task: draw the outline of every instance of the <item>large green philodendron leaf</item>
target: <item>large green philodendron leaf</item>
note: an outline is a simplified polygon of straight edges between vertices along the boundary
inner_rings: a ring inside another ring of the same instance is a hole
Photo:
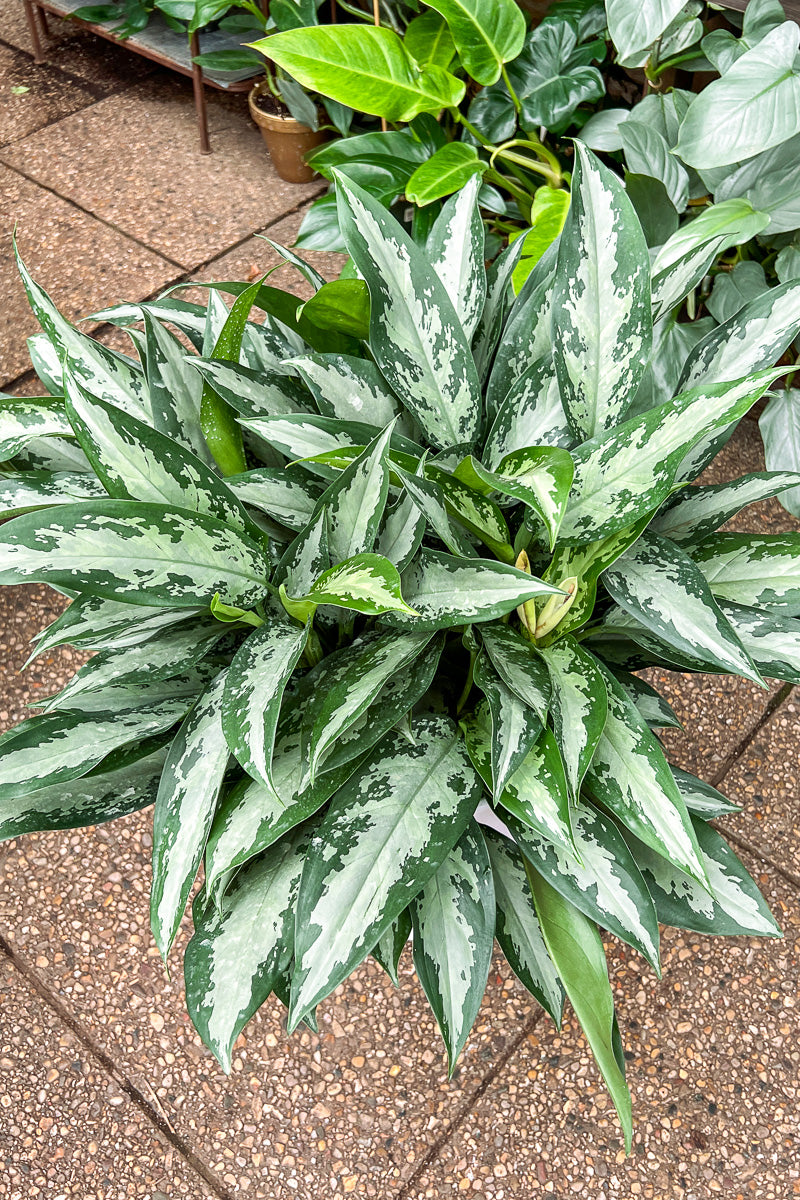
[[[460,61],[469,76],[482,85],[492,84],[499,78],[503,64],[516,58],[523,46],[526,28],[525,18],[514,0],[426,0],[427,4],[445,18],[453,38]]]
[[[449,1070],[452,1074],[482,1002],[491,964],[495,927],[495,897],[491,865],[480,826],[473,820],[411,904],[414,964],[418,977],[433,1010],[447,1050]]]
[[[606,10],[609,33],[617,53],[618,62],[628,66],[627,59],[637,59],[641,51],[654,45],[684,6],[681,0],[647,0],[643,3],[639,0],[606,0]]]
[[[279,33],[251,44],[305,87],[362,112],[381,117],[393,123],[408,122],[420,112],[433,112],[457,105],[463,97],[466,85],[433,63],[421,68],[406,50],[400,38],[390,29],[351,24],[313,27]]]
[[[413,172],[405,188],[407,199],[421,208],[456,192],[472,179],[479,180],[487,168],[487,164],[481,160],[475,147],[463,142],[447,142]]]
[[[385,740],[337,795],[314,836],[306,860],[297,905],[296,940],[290,1028],[337,986],[370,951],[385,930],[431,878],[466,828],[481,796],[481,783],[468,758],[457,728],[447,717],[429,715],[413,721],[413,745],[400,733]]]
[[[244,535],[210,516],[163,505],[108,499],[66,504],[54,511],[32,512],[5,524],[0,534],[0,583],[45,582],[70,590],[76,589],[132,604],[155,604],[177,608],[193,608],[210,602],[217,592],[224,601],[247,609],[264,597],[270,568],[262,549]]]
[[[496,900],[496,938],[511,968],[527,989],[550,1015],[558,1028],[562,1025],[564,990],[544,942],[531,895],[523,858],[516,844],[494,829],[483,825],[482,830],[491,862]]]
[[[785,141],[800,132],[800,73],[795,65],[800,39],[800,31],[794,22],[786,21],[772,31],[758,44],[741,56],[721,78],[708,85],[692,103],[681,125],[676,153],[686,162],[703,170],[738,163]]]
[[[558,893],[537,870],[529,865],[528,876],[539,922],[547,949],[588,1041],[617,1111],[624,1134],[626,1147],[630,1151],[632,1140],[632,1119],[630,1094],[625,1079],[625,1064],[602,941],[594,923]]]
[[[635,395],[644,372],[652,341],[649,254],[640,223],[619,179],[577,141],[571,203],[559,245],[553,304],[553,354],[565,410],[576,437],[583,441],[603,433],[617,424]]]
[[[371,300],[370,348],[384,376],[435,445],[443,449],[473,442],[478,432],[480,416],[480,390],[475,364],[452,301],[423,251],[414,244],[399,224],[367,193],[336,174],[340,226],[349,251],[369,287]]]
[[[230,1072],[232,1047],[243,1027],[271,993],[279,976],[290,967],[294,942],[294,906],[311,830],[305,826],[291,833],[237,873],[219,908],[200,894],[193,905],[194,933],[185,951],[184,968],[187,1006],[194,1025],[226,1071]]]
[[[169,749],[159,787],[153,819],[153,877],[151,893],[151,928],[161,955],[166,957],[177,933],[201,860],[230,753],[223,731],[221,718],[225,675],[222,671],[187,717]]]

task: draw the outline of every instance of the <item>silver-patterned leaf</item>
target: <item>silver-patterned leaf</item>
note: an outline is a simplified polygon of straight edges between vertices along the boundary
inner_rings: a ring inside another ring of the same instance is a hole
[[[492,792],[495,802],[499,801],[510,778],[520,766],[541,734],[542,723],[537,714],[503,682],[485,652],[478,655],[474,669],[474,682],[485,695],[491,717],[492,730],[491,749]]]
[[[781,470],[795,472],[800,468],[800,389],[786,388],[773,395],[759,418],[759,426],[763,441],[766,464],[771,471]],[[780,502],[786,510],[796,517],[800,516],[800,485],[781,495]]]
[[[450,298],[423,251],[414,244],[399,224],[369,195],[341,175],[336,174],[336,192],[341,230],[349,251],[371,292],[370,346],[378,366],[392,388],[425,431],[432,444],[442,448],[471,443],[479,432],[480,392],[475,363]]]
[[[529,447],[546,445],[550,446],[573,447],[575,440],[567,421],[552,363],[552,356],[548,354],[530,364],[512,385],[505,399],[500,406],[488,436],[484,449],[484,460],[490,469],[495,469],[506,455]]]
[[[497,349],[486,389],[486,404],[490,416],[497,412],[513,389],[522,398],[520,383],[533,364],[543,363],[549,376],[555,375],[552,359],[552,307],[554,292],[554,282],[558,244],[553,243],[532,270],[512,308]],[[536,441],[525,444],[535,445]]]
[[[731,482],[684,488],[673,497],[666,508],[656,516],[650,526],[651,530],[680,545],[689,545],[702,540],[732,518],[748,505],[779,494],[787,489],[800,485],[800,473],[777,470],[751,473]]]
[[[399,987],[398,968],[400,958],[408,940],[412,927],[410,911],[406,909],[394,920],[372,949],[371,955],[386,972],[396,987]]]
[[[59,617],[36,636],[36,648],[31,658],[48,649],[64,644],[87,649],[118,649],[146,641],[164,629],[200,615],[201,610],[179,610],[123,604],[100,597],[84,594],[77,597]]]
[[[225,675],[223,671],[201,697],[187,717],[169,748],[157,796],[153,821],[153,873],[150,908],[152,932],[162,956],[166,957],[177,933],[203,853],[230,753],[222,728],[221,713]]]
[[[476,461],[471,459],[473,469],[481,480],[502,495],[511,497],[529,506],[544,525],[547,532],[551,550],[555,542],[568,499],[574,475],[574,466],[570,455],[565,449],[546,446],[515,450],[505,455],[493,470],[489,471]]]
[[[288,595],[301,596],[307,593],[321,573],[328,568],[330,561],[328,546],[328,524],[325,509],[318,509],[316,514],[292,542],[277,565],[272,581],[277,585],[285,585]]]
[[[491,964],[495,925],[495,897],[490,860],[480,827],[473,820],[411,904],[414,939],[413,952],[415,969],[435,1016],[447,1050],[449,1070],[452,1074],[481,1004]]]
[[[508,688],[536,713],[541,724],[545,723],[551,695],[551,684],[547,669],[530,642],[503,624],[492,624],[484,627],[481,632],[484,646],[497,672]]]
[[[555,735],[561,754],[567,780],[573,798],[577,798],[581,784],[604,728],[607,715],[607,693],[603,675],[593,655],[584,650],[573,638],[565,636],[540,651],[549,673],[552,686],[550,706]]]
[[[463,187],[446,201],[429,234],[426,247],[428,258],[452,302],[467,341],[472,339],[484,308],[487,290],[485,264],[485,238],[483,222],[478,205],[478,194],[481,184],[481,175],[474,175]]]
[[[800,685],[800,621],[783,615],[726,601],[720,600],[720,607],[735,631],[737,636],[758,669],[765,676]]]
[[[266,377],[263,369],[258,370],[222,360],[202,359],[191,357],[186,360],[189,367],[200,374],[203,380],[209,383],[221,398],[243,417],[250,419],[285,416],[310,412],[309,398],[300,384],[290,377],[270,372]]]
[[[443,491],[439,484],[423,476],[410,475],[398,470],[397,472],[409,497],[434,532],[452,554],[467,559],[478,557],[478,551],[458,526],[451,521]]]
[[[482,792],[480,781],[468,759],[457,728],[444,716],[426,715],[413,721],[413,745],[400,733],[385,740],[338,793],[316,833],[307,856],[297,904],[296,965],[292,986],[290,1028],[346,977],[369,952],[384,931],[429,880],[468,825]]]
[[[496,347],[502,333],[508,310],[513,298],[512,277],[523,251],[525,238],[517,238],[501,252],[492,265],[487,275],[487,296],[472,343],[473,356],[481,382],[485,380],[491,366]]]
[[[759,536],[735,533],[715,533],[692,549],[692,556],[715,596],[743,605],[778,609],[783,615],[800,616],[800,533],[794,533]]]
[[[645,368],[652,340],[649,257],[640,222],[620,180],[577,140],[570,209],[560,238],[553,301],[553,356],[566,414],[577,438],[588,440],[616,425],[634,397]]]
[[[154,428],[198,457],[208,466],[214,462],[200,428],[200,407],[203,384],[202,378],[188,364],[184,344],[164,327],[144,305],[141,312],[145,328],[144,360]]]
[[[387,452],[393,427],[389,426],[383,432],[373,439],[360,455],[342,472],[323,494],[318,504],[319,508],[325,507],[328,521],[328,538],[330,553],[334,562],[340,562],[355,555],[373,550],[388,493],[389,480]]]
[[[389,559],[401,573],[409,564],[418,550],[425,532],[426,520],[410,496],[403,494],[394,506],[385,510],[384,519],[377,539],[377,549],[380,555]]]
[[[416,618],[417,612],[406,603],[402,595],[400,575],[392,563],[378,554],[362,553],[324,571],[302,596],[292,598],[320,605],[331,605],[373,616],[390,613]]]
[[[47,508],[86,499],[103,497],[106,493],[101,483],[88,473],[67,472],[24,471],[0,476],[0,520],[40,508]]]
[[[0,395],[0,461],[5,462],[15,457],[36,437],[72,437],[72,429],[61,400],[53,397],[34,398]]]
[[[319,486],[309,479],[303,470],[291,467],[277,468],[262,467],[253,469],[239,475],[229,476],[225,479],[225,484],[243,504],[258,509],[295,532],[301,532],[311,520],[315,512],[320,493]]]
[[[399,406],[377,367],[371,361],[338,354],[311,354],[292,360],[286,365],[295,368],[307,385],[322,414],[344,420],[366,422],[376,429],[382,429],[399,415]]]
[[[729,800],[708,783],[673,765],[671,771],[688,810],[694,816],[698,816],[707,821],[723,815],[727,815],[741,811],[740,807]]]

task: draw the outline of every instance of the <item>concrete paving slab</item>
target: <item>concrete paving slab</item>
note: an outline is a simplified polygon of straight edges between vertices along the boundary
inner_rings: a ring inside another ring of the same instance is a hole
[[[94,34],[77,21],[63,19],[52,14],[47,14],[48,34],[42,37],[42,47],[45,58],[44,68],[53,71],[61,71],[84,80],[103,94],[109,94],[163,70],[155,64]],[[30,35],[21,0],[10,0],[4,5],[0,41],[23,51],[32,59],[33,53]]]
[[[16,968],[4,957],[0,957],[0,1064],[4,1079],[0,1104],[0,1191],[7,1200],[66,1200],[67,1195],[87,1200],[119,1200],[129,1197],[200,1200],[213,1197],[206,1184],[163,1137],[67,1026],[62,1025]]]
[[[321,184],[293,185],[279,181],[269,162],[261,136],[248,119],[244,96],[208,95],[209,128],[214,153],[200,155],[190,82],[171,77],[154,79],[105,100],[1,152],[3,160],[189,270],[219,254],[318,192]]]
[[[148,295],[176,276],[176,268],[157,255],[8,168],[0,165],[0,291],[5,299],[0,314],[0,386],[31,367],[25,339],[40,329],[31,312],[13,260],[11,234],[16,222],[19,248],[28,268],[70,319],[78,319],[101,306]]]
[[[61,72],[54,71],[46,66],[36,66],[29,56],[20,51],[0,44],[0,146],[18,140],[35,131],[95,102],[97,97],[94,92]]]
[[[800,981],[800,916],[795,888],[750,859],[749,863],[784,929],[784,941],[712,938],[671,930],[663,937],[664,975],[660,983],[633,953],[612,949],[612,975],[633,1098],[635,1138],[632,1156],[626,1159],[614,1112],[573,1018],[560,1034],[544,1019],[527,1038],[426,1171],[404,1195],[406,1200],[450,1200],[463,1195],[495,1200],[527,1200],[532,1196],[638,1197],[642,1200],[746,1200],[788,1200],[800,1190],[800,1045],[797,1034],[798,985]]]

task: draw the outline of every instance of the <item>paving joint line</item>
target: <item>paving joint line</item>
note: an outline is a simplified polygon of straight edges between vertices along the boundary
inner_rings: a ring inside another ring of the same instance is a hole
[[[208,1165],[174,1129],[156,1107],[117,1065],[99,1041],[89,1032],[67,1006],[45,983],[27,961],[0,931],[0,950],[35,991],[40,998],[74,1034],[80,1042],[98,1061],[107,1075],[113,1078],[121,1089],[196,1174],[200,1176],[219,1200],[235,1200],[234,1195]]]
[[[510,1042],[461,1107],[456,1115],[429,1148],[408,1179],[403,1185],[397,1195],[397,1200],[410,1200],[411,1191],[439,1156],[444,1148],[466,1119],[469,1113],[499,1075],[530,1033],[544,1016],[544,1011],[540,1010],[532,1015],[519,1032]]]
[[[776,872],[783,876],[788,881],[800,889],[800,875],[796,874],[771,857],[769,853],[734,830],[730,829],[727,824],[719,824],[715,821],[715,826],[730,840],[735,842],[743,849],[750,853],[769,866]]]
[[[790,683],[784,683],[781,687],[769,700],[760,716],[744,734],[728,753],[717,770],[708,781],[712,786],[717,787],[730,772],[736,763],[786,700],[794,689],[794,685]]]

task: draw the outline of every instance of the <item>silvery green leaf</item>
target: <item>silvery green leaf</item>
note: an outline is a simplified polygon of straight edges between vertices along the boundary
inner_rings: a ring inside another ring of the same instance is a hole
[[[200,427],[200,407],[203,381],[187,362],[185,346],[157,320],[144,306],[142,312],[145,329],[145,354],[147,386],[150,397],[153,427],[197,456],[209,467],[213,461]],[[77,365],[70,360],[72,370]]]
[[[267,242],[286,263],[296,268],[316,293],[326,282],[325,278],[310,264],[304,259],[296,254],[289,248],[263,234],[255,235]]]
[[[303,460],[344,448],[358,446],[362,448],[375,437],[376,431],[374,427],[361,423],[341,421],[337,418],[324,417],[313,414],[289,413],[291,414],[239,420],[244,429],[254,433],[290,460]]]
[[[212,659],[200,661],[197,666],[165,679],[145,683],[112,685],[93,691],[81,692],[78,696],[61,703],[59,694],[44,701],[52,712],[67,710],[81,713],[86,715],[121,710],[129,710],[144,706],[149,708],[166,701],[174,702],[176,706],[176,721],[185,714],[219,669],[219,662]]]
[[[272,787],[272,753],[284,689],[306,644],[308,630],[289,622],[285,624],[267,623],[250,633],[235,654],[226,673],[222,702],[222,728],[230,751],[253,779],[267,787]]]
[[[65,386],[67,410],[75,433],[95,472],[111,497],[122,500],[134,500],[175,506],[209,515],[258,541],[260,534],[236,496],[206,463],[176,441],[113,405],[90,395],[73,376],[70,368],[65,367]]]
[[[755,210],[749,201],[737,198],[724,201],[707,208],[697,217],[682,224],[676,233],[667,240],[657,253],[651,267],[653,320],[658,320],[677,305],[699,284],[716,258],[724,249],[751,240],[769,224],[769,215]]]
[[[33,398],[2,395],[0,410],[0,461],[5,462],[20,453],[33,439],[41,437],[72,437],[72,430],[61,399],[52,397]]]
[[[392,388],[425,431],[432,443],[441,448],[471,443],[477,435],[480,415],[479,383],[473,358],[449,295],[421,249],[415,245],[396,221],[371,196],[338,174],[336,191],[340,224],[349,251],[369,287],[371,300],[370,347],[378,366]]]
[[[491,864],[480,827],[473,819],[438,868],[411,903],[414,965],[419,979],[433,1011],[447,1050],[450,1076],[454,1069],[481,1004],[491,964],[495,925],[495,899]]]
[[[332,673],[326,675],[323,687],[318,688],[303,713],[303,733],[307,743],[310,771],[313,778],[327,752],[364,713],[377,698],[384,686],[392,677],[405,671],[424,649],[432,636],[428,634],[391,632],[365,634],[350,645],[323,660]]]
[[[618,61],[626,66],[626,60],[656,43],[683,7],[685,0],[651,0],[647,3],[640,4],[626,0],[606,0],[606,11],[610,37],[617,52]]]
[[[715,665],[720,671],[741,676],[763,686],[763,680],[724,615],[715,602],[704,576],[688,555],[666,538],[647,533],[603,574],[604,585],[617,604],[676,651]]]
[[[537,870],[528,866],[529,884],[546,947],[584,1032],[617,1111],[624,1135],[626,1150],[630,1152],[632,1141],[631,1099],[625,1079],[625,1062],[602,941],[594,923],[560,895]]]
[[[453,555],[466,559],[478,557],[478,551],[456,524],[451,523],[443,491],[436,482],[423,476],[410,475],[398,470],[397,472],[409,497],[435,533]]]
[[[477,201],[481,180],[480,175],[474,175],[458,192],[446,201],[428,236],[426,249],[429,260],[452,302],[464,333],[468,341],[472,339],[484,308],[487,290],[485,264],[484,227]]]
[[[168,751],[156,800],[153,822],[153,873],[150,908],[152,932],[162,957],[166,958],[176,936],[203,853],[230,753],[222,728],[221,714],[225,676],[222,671],[186,717]]]
[[[669,506],[656,516],[650,527],[653,531],[680,545],[689,545],[702,540],[728,521],[748,505],[785,492],[792,487],[800,485],[800,474],[789,471],[774,470],[752,473],[730,482],[682,488],[669,502]]]
[[[639,518],[659,507],[671,490],[676,475],[695,444],[718,430],[728,428],[747,412],[781,370],[763,372],[736,382],[697,388],[639,416],[630,419],[603,436],[585,444],[572,452],[576,468],[571,496],[559,534],[560,541],[580,544],[589,539],[595,540],[632,524]]]
[[[377,539],[377,549],[380,554],[394,563],[401,573],[409,564],[418,550],[425,532],[426,524],[425,518],[410,497],[404,493],[394,506],[385,510],[384,519]]]
[[[716,533],[692,549],[693,559],[706,578],[714,596],[742,605],[777,609],[784,616],[800,616],[800,533],[755,536],[735,533]]]
[[[484,446],[484,458],[490,469],[495,469],[506,455],[528,447],[545,445],[571,448],[576,443],[567,421],[552,364],[552,357],[549,353],[531,364],[514,383],[499,408]]]
[[[38,581],[137,604],[156,601],[167,607],[194,608],[210,601],[217,592],[225,602],[249,608],[264,595],[270,568],[262,550],[250,539],[209,516],[160,505],[118,500],[93,500],[60,506],[57,510],[29,513],[5,524],[0,531],[0,583]]]
[[[557,745],[551,732],[544,728],[535,744],[507,783],[504,791],[497,801],[500,806],[545,838],[573,852],[568,789]],[[469,755],[487,788],[492,791],[492,728],[487,706],[482,701],[472,714],[461,720]]]
[[[416,620],[417,612],[407,604],[402,595],[400,575],[392,563],[378,554],[361,553],[323,572],[303,595],[291,597],[296,600],[311,601],[318,605],[331,605],[374,616],[389,613],[401,614],[403,620]]]
[[[413,721],[414,745],[399,733],[384,740],[339,792],[315,834],[306,859],[297,905],[295,965],[289,1023],[293,1029],[300,1017],[339,984],[368,953],[386,929],[430,879],[467,826],[481,795],[481,783],[470,763],[456,726],[444,716],[426,715]]]
[[[781,937],[781,932],[754,881],[741,862],[718,832],[702,820],[694,819],[694,825],[711,891],[701,888],[693,878],[677,869],[674,865],[634,838],[629,839],[662,923],[675,927],[713,935],[747,935]]]
[[[62,395],[62,368],[56,349],[46,333],[42,332],[28,338],[26,342],[32,366],[36,374],[45,386],[50,395],[55,397]]]
[[[555,736],[559,747],[571,796],[577,798],[581,784],[605,725],[607,713],[607,693],[603,675],[593,655],[584,650],[573,638],[566,636],[559,639],[540,651],[550,676],[552,691],[550,705]]]
[[[737,168],[719,170],[722,178],[713,191],[717,202],[734,197],[743,197],[756,209],[769,216],[769,237],[795,231],[800,225],[800,134],[749,159]]]
[[[506,520],[499,506],[484,494],[482,481],[474,476],[474,460],[470,456],[460,463],[453,474],[434,463],[426,463],[423,468],[424,475],[436,483],[447,510],[474,536],[481,540],[501,561],[511,561],[515,557],[510,544],[511,536]]]
[[[691,322],[678,322],[677,308],[655,323],[653,350],[640,386],[630,411],[630,416],[638,415],[671,399],[678,391],[678,382],[688,355],[695,345],[705,337],[713,327],[713,319],[709,317],[696,319]]]
[[[312,519],[319,499],[320,489],[301,469],[292,467],[276,468],[263,467],[225,478],[225,484],[243,504],[256,508],[296,532],[301,532]]]
[[[185,951],[184,968],[187,1006],[194,1026],[228,1073],[230,1069],[232,1048],[242,1028],[273,991],[277,977],[287,970],[292,959],[294,936],[294,906],[310,834],[306,827],[287,836],[237,873],[218,907],[199,894],[193,906],[194,934]]]
[[[89,474],[81,472],[45,472],[25,471],[19,473],[0,475],[0,520],[39,508],[45,508],[90,498],[97,498],[107,494],[101,483]]]
[[[394,616],[392,622],[407,624],[412,621],[415,628],[441,629],[467,623],[488,621],[510,612],[525,600],[542,595],[560,594],[558,589],[509,565],[486,559],[464,560],[423,547],[402,576],[403,596],[417,617]]]
[[[505,455],[493,470],[488,470],[473,460],[472,467],[482,481],[503,495],[519,500],[533,510],[547,531],[551,550],[555,542],[568,499],[574,475],[574,468],[571,456],[565,449],[546,446],[515,450]]]
[[[560,239],[553,302],[553,356],[565,410],[576,437],[583,440],[597,436],[617,424],[633,398],[643,374],[652,341],[649,256],[641,225],[619,179],[577,141],[570,210]]]
[[[76,711],[32,717],[0,737],[0,801],[16,801],[42,789],[66,783],[85,775],[118,748],[167,730],[184,716],[186,705],[183,701],[168,700],[152,706],[120,711],[103,711],[87,717]]]
[[[399,987],[398,970],[399,960],[406,945],[412,928],[410,910],[406,909],[394,920],[375,945],[371,952],[372,956],[389,976],[395,986]]]
[[[771,470],[800,471],[800,389],[784,389],[774,394],[759,418],[759,426],[762,436],[767,467]],[[780,496],[780,501],[784,508],[794,516],[800,516],[800,487],[794,487]]]
[[[326,490],[318,502],[318,508],[326,510],[328,525],[328,541],[331,557],[336,563],[373,549],[388,495],[389,481],[387,451],[392,430],[391,425],[369,443],[362,453],[342,472]]]
[[[480,381],[486,380],[512,299],[512,276],[522,254],[525,238],[518,238],[503,250],[492,265],[487,275],[487,294],[486,301],[473,338],[472,350]]]
[[[490,416],[496,413],[513,389],[521,401],[525,396],[525,391],[520,391],[522,379],[533,364],[543,360],[542,379],[554,376],[552,357],[552,309],[554,294],[554,284],[558,246],[554,244],[549,247],[532,271],[511,310],[496,352],[486,391],[486,406]]]
[[[594,113],[575,136],[585,143],[592,151],[618,151],[622,149],[621,127],[629,117],[630,110],[623,108],[610,108]]]
[[[642,678],[617,667],[609,668],[631,698],[650,729],[676,728],[683,729],[682,723],[666,700]]]
[[[605,672],[608,701],[607,721],[586,775],[584,785],[590,796],[601,803],[628,829],[645,842],[695,878],[704,888],[707,883],[695,835],[684,803],[659,744],[625,690],[609,672]]]
[[[770,289],[762,263],[749,260],[738,262],[730,272],[721,272],[715,277],[711,293],[706,301],[706,308],[718,323],[723,323],[735,315],[749,302],[758,298]],[[786,278],[779,282],[788,282]]]
[[[205,306],[178,300],[166,293],[161,298],[140,304],[132,303],[120,303],[92,313],[88,319],[125,328],[142,320],[142,313],[146,312],[163,324],[170,324],[186,335],[198,351],[202,345],[202,336],[205,323]]]
[[[32,658],[45,650],[64,644],[87,649],[120,648],[146,641],[165,628],[200,615],[201,610],[179,610],[123,604],[100,597],[85,594],[77,597],[59,617],[36,636],[36,648]]]
[[[800,281],[791,281],[770,290],[749,303],[726,322],[713,330],[689,353],[679,385],[681,390],[688,390],[712,380],[716,382],[732,381],[772,366],[778,360],[800,331]]]
[[[489,661],[485,653],[481,653],[475,663],[474,672],[474,682],[485,695],[491,718],[492,733],[491,744],[491,765],[492,791],[495,801],[499,800],[510,778],[521,764],[541,734],[542,723],[536,714],[505,684]]]
[[[647,125],[634,121],[623,124],[619,130],[620,138],[625,154],[626,167],[628,171],[645,175],[657,179],[662,182],[677,212],[682,213],[687,205],[689,197],[689,177],[686,170],[678,159],[671,151],[668,143],[661,133]]]
[[[340,354],[309,354],[289,361],[288,365],[295,368],[310,390],[322,414],[343,420],[367,422],[376,428],[383,428],[398,415],[399,407],[377,367],[369,360],[350,357]]]
[[[542,724],[545,722],[551,697],[551,681],[543,661],[529,641],[503,624],[485,625],[481,632],[483,644],[493,665],[506,686],[534,711]]]
[[[560,1029],[563,1014],[564,994],[559,978],[545,945],[533,903],[522,856],[516,844],[492,828],[482,827],[492,869],[496,902],[496,938],[511,968],[523,984],[549,1014]]]
[[[615,823],[590,805],[578,799],[570,810],[575,851],[571,853],[539,836],[523,823],[511,818],[509,827],[525,857],[555,890],[587,916],[637,949],[660,976],[659,933],[655,909],[639,869]]]
[[[800,621],[782,615],[721,600],[720,607],[736,632],[737,636],[759,670],[765,677],[779,679],[795,684],[800,682]]]
[[[717,817],[741,811],[740,807],[730,801],[710,785],[677,767],[671,765],[671,770],[679,790],[690,813],[707,821]]]
[[[91,466],[81,448],[75,440],[56,437],[36,438],[30,441],[26,449],[16,456],[16,466],[22,470],[33,470],[54,473],[68,472],[73,473],[91,473]]]
[[[302,386],[290,377],[273,373],[266,374],[262,371],[225,361],[189,357],[186,361],[188,366],[212,386],[215,392],[238,413],[245,418],[276,417],[310,412],[309,397],[304,394]]]
[[[781,143],[800,132],[800,77],[795,68],[800,32],[793,21],[785,21],[738,59],[721,78],[708,85],[691,105],[682,123],[676,153],[686,162],[700,168],[721,167],[741,161]],[[719,112],[725,113],[725,121],[719,121]]]
[[[289,596],[302,596],[313,586],[314,582],[330,565],[330,556],[328,548],[328,524],[325,509],[318,510],[315,516],[290,544],[280,561],[273,576],[273,582],[277,585],[284,584]]]

